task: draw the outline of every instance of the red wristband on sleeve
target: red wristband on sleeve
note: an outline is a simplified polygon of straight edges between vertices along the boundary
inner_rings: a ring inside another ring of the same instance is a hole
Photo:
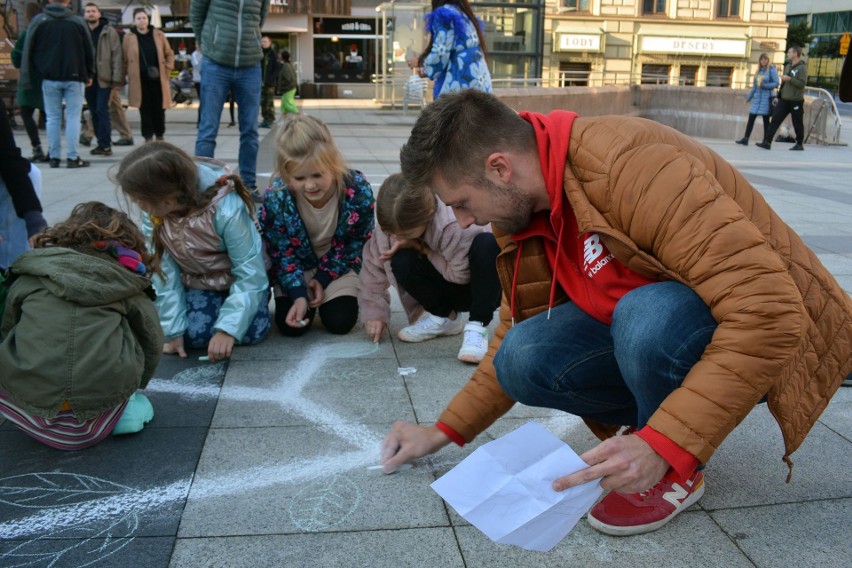
[[[435,427],[442,431],[446,435],[450,438],[450,440],[456,444],[461,447],[465,445],[466,442],[463,437],[450,427],[439,421],[435,423]]]
[[[646,425],[640,430],[634,433],[650,445],[652,449],[667,461],[677,474],[681,477],[680,482],[686,480],[695,470],[699,464],[698,459],[675,443],[667,437]]]

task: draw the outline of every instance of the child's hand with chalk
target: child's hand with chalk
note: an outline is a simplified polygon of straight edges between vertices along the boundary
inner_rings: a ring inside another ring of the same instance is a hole
[[[308,303],[307,298],[301,297],[296,299],[290,308],[285,319],[286,324],[290,327],[295,328],[300,328],[308,326],[310,323],[310,318],[307,317],[308,307]]]
[[[364,329],[367,335],[371,338],[373,342],[377,344],[379,343],[386,328],[386,326],[384,322],[377,320],[371,320],[365,322]]]

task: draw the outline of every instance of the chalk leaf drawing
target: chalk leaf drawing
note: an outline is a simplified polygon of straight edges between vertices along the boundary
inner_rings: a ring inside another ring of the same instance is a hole
[[[351,481],[342,475],[335,475],[330,479],[318,480],[308,484],[293,499],[288,509],[291,520],[296,527],[309,532],[321,531],[344,522],[358,507],[361,499],[360,489]]]
[[[77,526],[60,529],[34,539],[21,542],[7,550],[0,549],[0,565],[11,568],[34,566],[51,567],[70,564],[67,555],[74,554],[74,566],[86,566],[100,561],[128,545],[134,538],[114,538],[115,534],[122,535],[135,534],[139,526],[139,516],[131,509],[105,524],[100,522],[98,528],[87,526],[83,518]],[[40,510],[62,508],[122,495],[133,489],[110,481],[81,474],[49,472],[18,475],[0,479],[0,503],[15,507]]]
[[[114,538],[113,534],[135,534],[139,527],[139,517],[131,512],[99,531],[82,528],[62,530],[30,540],[22,542],[7,551],[0,552],[0,565],[9,568],[41,567],[50,568],[73,565],[81,568],[97,563],[122,549],[132,542],[135,537],[122,537]]]
[[[222,362],[194,367],[181,371],[173,376],[171,381],[183,384],[198,385],[203,385],[208,384],[224,377],[225,373],[226,360]]]
[[[133,489],[110,481],[81,474],[56,472],[58,473],[40,473],[24,474],[0,479],[0,502],[16,507],[37,508],[63,507],[72,504],[124,493]]]

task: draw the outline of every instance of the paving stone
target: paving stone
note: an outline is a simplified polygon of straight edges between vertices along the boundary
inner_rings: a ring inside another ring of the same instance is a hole
[[[849,543],[849,521],[852,517],[852,499],[836,499],[762,507],[735,508],[711,513],[712,518],[724,531],[735,539],[736,545],[758,568],[805,566],[825,568],[848,568],[852,563],[852,548]]]
[[[681,568],[685,566],[700,568],[753,568],[753,564],[741,553],[727,535],[717,527],[709,515],[693,507],[666,526],[655,532],[631,537],[615,538],[598,533],[581,520],[559,544],[547,553],[526,551],[518,547],[494,543],[474,527],[457,527],[456,531],[467,568],[560,568],[566,566],[575,566],[608,568],[622,566],[641,568]]]
[[[408,396],[394,360],[384,359],[349,359],[341,357],[332,358],[331,354],[342,355],[342,343],[337,350],[332,347],[319,349],[317,354],[306,356],[303,361],[289,359],[280,361],[240,361],[231,363],[226,386],[223,388],[213,424],[215,428],[311,424],[317,420],[316,414],[333,413],[352,423],[389,423],[396,419],[413,420],[413,415],[408,407]],[[365,348],[371,344],[361,343]]]
[[[380,435],[356,425],[337,425],[331,428],[316,427],[214,429],[210,431],[180,527],[180,537],[219,536],[337,531],[342,530],[373,530],[444,526],[449,524],[442,501],[428,486],[435,479],[429,468],[416,468],[390,475],[366,469],[378,462]]]
[[[341,532],[300,535],[255,536],[230,538],[178,539],[170,568],[195,568],[199,566],[230,568],[254,568],[258,566],[278,566],[290,568],[312,568],[325,567],[346,568],[411,568],[426,567],[461,568],[465,566],[452,530],[448,528],[424,528],[415,530]]]

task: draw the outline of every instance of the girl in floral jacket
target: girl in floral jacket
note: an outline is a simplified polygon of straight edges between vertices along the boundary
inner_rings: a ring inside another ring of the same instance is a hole
[[[297,115],[287,120],[280,130],[277,143],[276,175],[265,195],[259,218],[272,265],[268,275],[275,289],[275,323],[284,335],[300,336],[308,329],[317,311],[326,329],[335,334],[347,334],[358,321],[358,276],[362,260],[362,250],[374,227],[374,199],[371,187],[361,172],[348,169],[326,125],[316,117]]]

